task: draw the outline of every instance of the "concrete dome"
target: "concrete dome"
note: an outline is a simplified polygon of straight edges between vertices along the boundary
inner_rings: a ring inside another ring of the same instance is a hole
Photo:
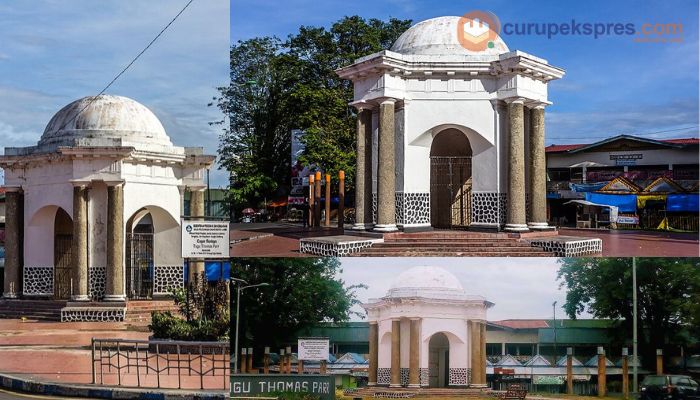
[[[481,51],[471,51],[462,46],[459,42],[457,34],[459,21],[461,17],[453,16],[444,16],[426,20],[418,23],[410,28],[401,35],[392,46],[391,51],[408,55],[433,55],[437,56],[460,55],[496,55],[508,52],[508,48],[499,35],[494,41],[494,46]]]
[[[460,298],[465,296],[464,288],[459,281],[453,274],[442,268],[431,266],[417,266],[409,269],[401,273],[393,282],[386,296],[391,298],[408,297],[418,297],[438,299],[449,299]]]
[[[163,146],[173,146],[158,118],[145,106],[131,99],[125,97],[112,95],[86,96],[69,104],[55,114],[47,125],[39,142],[39,146],[54,145],[78,146],[83,145],[106,146],[115,145],[141,147],[150,145]]]

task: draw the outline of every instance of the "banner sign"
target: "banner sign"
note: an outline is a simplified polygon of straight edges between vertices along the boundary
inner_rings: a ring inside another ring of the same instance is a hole
[[[534,375],[532,383],[540,385],[562,385],[566,383],[566,375]],[[573,380],[581,382],[590,380],[590,375],[572,375]]]
[[[315,397],[316,395],[321,400],[335,400],[335,377],[331,375],[269,375],[247,374],[237,374],[231,376],[231,397],[262,397],[275,395],[283,392],[304,393]]]
[[[617,219],[617,223],[622,224],[630,224],[634,225],[639,224],[639,217],[637,216],[618,216]]]
[[[182,220],[181,238],[182,254],[182,258],[230,258],[230,246],[229,235],[230,229],[228,221],[210,221]]]
[[[306,361],[317,361],[328,360],[329,354],[329,339],[298,339],[298,359]]]
[[[609,154],[610,160],[636,160],[643,159],[643,154],[639,153],[635,154]]]
[[[567,379],[563,376],[551,375],[534,375],[532,384],[543,385],[561,385],[565,383]]]

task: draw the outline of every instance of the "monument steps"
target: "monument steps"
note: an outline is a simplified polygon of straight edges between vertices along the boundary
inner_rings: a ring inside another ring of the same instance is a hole
[[[177,314],[179,309],[172,300],[131,300],[127,302],[127,310],[125,318],[125,322],[136,325],[146,325],[151,323],[151,312],[156,311],[170,311],[174,314]]]
[[[423,246],[463,246],[465,245],[477,247],[508,247],[527,248],[531,247],[528,243],[504,239],[498,239],[487,241],[483,239],[469,239],[461,240],[447,239],[443,240],[429,239],[405,239],[407,240],[398,241],[384,242],[383,247],[399,247],[404,246],[407,244],[415,244]]]
[[[49,300],[32,300],[26,299],[18,300],[0,299],[0,318],[13,319],[19,319],[23,317],[34,320],[49,321],[61,321],[61,309],[66,307],[67,301]],[[136,325],[145,325],[150,324],[152,311],[170,311],[176,314],[179,309],[172,300],[131,300],[126,302],[127,308],[125,322]]]
[[[542,252],[520,253],[484,252],[458,251],[435,251],[415,250],[411,251],[409,250],[392,252],[383,252],[367,253],[365,252],[348,254],[347,257],[553,257],[552,253],[541,251]]]
[[[489,389],[469,388],[402,388],[374,387],[364,387],[346,395],[348,397],[359,398],[374,397],[381,398],[383,393],[410,394],[417,398],[426,397],[448,397],[471,398],[478,398],[488,394]]]
[[[0,318],[13,319],[19,319],[23,317],[28,319],[46,321],[60,321],[60,317],[61,309],[66,306],[66,301],[44,300],[16,300],[4,299],[0,301]]]
[[[540,247],[534,247],[529,243],[520,240],[519,236],[507,233],[497,233],[462,231],[425,231],[427,232],[391,233],[384,235],[384,242],[375,244],[356,253],[351,253],[350,256],[465,256],[488,257],[543,257],[554,256],[554,254],[546,251]]]

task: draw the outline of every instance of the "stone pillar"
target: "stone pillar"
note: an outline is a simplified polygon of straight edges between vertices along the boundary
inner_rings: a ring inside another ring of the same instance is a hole
[[[663,350],[661,349],[657,349],[656,352],[656,374],[659,375],[663,375]]]
[[[384,232],[390,232],[397,231],[395,212],[395,200],[396,194],[395,187],[395,128],[394,124],[395,112],[395,99],[388,98],[382,101],[379,108],[379,124],[377,186],[377,224],[374,228],[375,231]]]
[[[525,175],[524,136],[524,106],[522,98],[515,98],[508,102],[509,146],[507,212],[505,231],[522,232],[528,231],[526,220]]]
[[[264,351],[263,366],[263,374],[267,375],[268,373],[269,375],[270,357],[270,349],[269,347],[265,347]]]
[[[480,383],[485,386],[487,382],[486,367],[486,323],[484,322],[479,323],[480,331],[480,349],[479,353],[480,357],[479,359],[481,376],[480,379]]]
[[[482,345],[481,334],[481,324],[476,321],[470,321],[469,324],[470,341],[471,355],[471,379],[470,386],[482,387],[486,384],[482,380],[482,371],[485,367],[485,361],[482,365],[482,355],[481,349]]]
[[[124,207],[123,200],[123,184],[121,182],[113,184],[109,184],[107,188],[107,257],[105,291],[104,301],[125,301],[124,280],[124,263],[123,259],[124,251],[124,230],[123,211]]]
[[[420,370],[419,365],[420,343],[420,326],[421,320],[418,318],[411,318],[410,323],[410,330],[409,341],[410,345],[409,352],[409,376],[408,387],[415,388],[420,388]]]
[[[21,292],[20,269],[20,264],[22,248],[21,244],[22,214],[24,197],[20,187],[8,187],[6,192],[5,246],[4,284],[3,293],[3,297],[7,299],[16,299]]]
[[[281,374],[285,374],[286,372],[285,349],[280,349],[279,356],[279,373]]]
[[[598,347],[598,397],[606,397],[606,359],[605,352],[603,347]]]
[[[72,254],[73,269],[72,270],[72,288],[71,299],[74,301],[89,301],[88,286],[88,250],[87,246],[88,226],[87,204],[88,194],[87,186],[83,184],[76,184],[73,189],[73,231]]]
[[[331,215],[330,217],[331,211],[331,179],[330,174],[325,174],[325,185],[326,183],[325,192],[325,215],[324,224],[326,227],[330,227]]]
[[[247,369],[248,373],[252,373],[253,371],[253,348],[251,347],[248,348],[247,363]]]
[[[241,350],[240,370],[240,373],[244,374],[248,372],[247,369],[247,348],[243,347]]]
[[[369,355],[368,378],[368,386],[377,386],[378,353],[378,323],[375,321],[371,321],[369,324]]]
[[[401,357],[400,352],[400,319],[392,319],[391,342],[391,376],[390,387],[401,387],[400,364]]]
[[[361,230],[371,229],[373,225],[372,204],[372,110],[369,108],[359,108],[357,123],[357,143],[355,190],[355,207],[356,221],[352,229]]]
[[[205,216],[204,188],[200,190],[195,190],[191,191],[190,202],[190,216],[194,218],[201,218]],[[200,278],[204,272],[205,268],[204,259],[189,259],[189,282],[191,283]]]
[[[321,175],[320,171],[316,171],[315,175],[314,200],[314,227],[321,227],[321,211],[320,207],[321,197]]]
[[[546,190],[546,175],[545,139],[544,116],[544,105],[542,104],[534,107],[530,112],[530,138],[529,142],[530,154],[530,171],[529,175],[530,185],[530,202],[531,214],[528,223],[529,229],[550,229],[547,223]]]
[[[344,210],[345,202],[345,173],[342,169],[339,172],[339,180],[338,191],[339,201],[337,214],[338,216],[338,228],[343,231],[344,228],[344,220],[345,214]]]

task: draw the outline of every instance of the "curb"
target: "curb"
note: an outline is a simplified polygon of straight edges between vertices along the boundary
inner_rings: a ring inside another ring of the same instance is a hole
[[[264,234],[247,237],[235,239],[230,241],[230,245],[232,245],[247,241],[251,241],[253,240],[265,238],[272,237],[275,235],[271,233],[266,233]]]
[[[224,391],[189,391],[169,389],[143,388],[129,388],[98,386],[79,384],[48,383],[4,374],[0,374],[0,387],[15,391],[54,396],[83,397],[105,399],[137,399],[160,400],[183,400],[187,399],[218,400],[228,399],[228,393]]]

